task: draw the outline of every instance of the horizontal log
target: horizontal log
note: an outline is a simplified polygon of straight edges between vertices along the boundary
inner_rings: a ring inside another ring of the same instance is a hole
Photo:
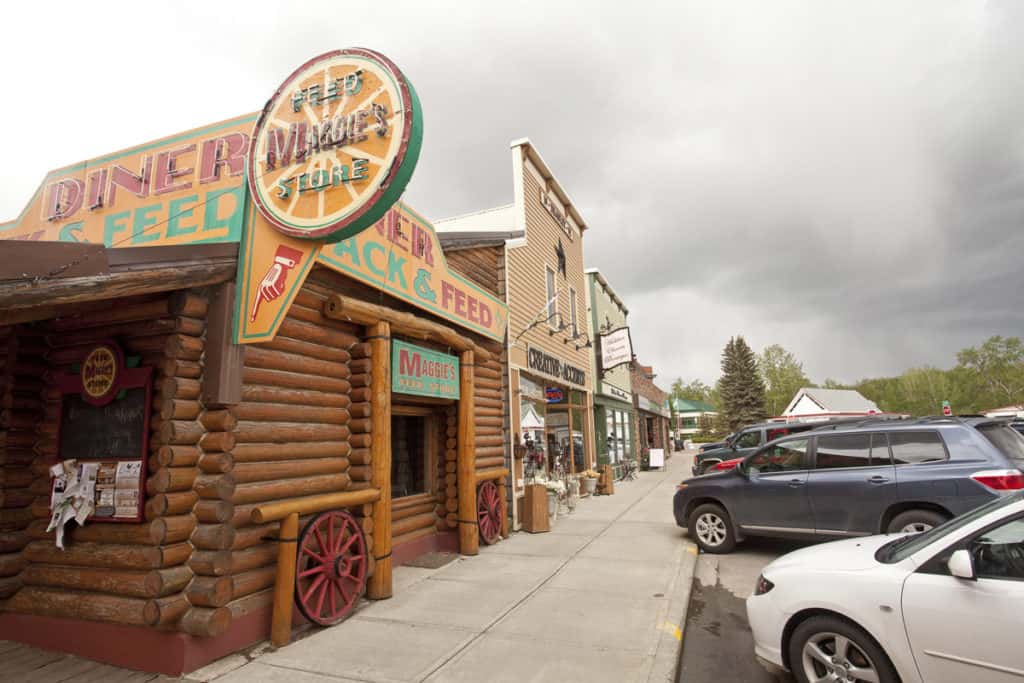
[[[274,589],[269,588],[238,599],[226,605],[234,619],[239,619],[255,612],[264,610],[273,603]]]
[[[61,317],[53,319],[48,322],[48,327],[55,332],[68,332],[84,328],[165,317],[171,315],[168,297],[162,297],[157,300],[113,306],[103,310],[90,311]]]
[[[216,637],[226,632],[230,626],[232,619],[231,611],[226,608],[191,607],[182,615],[177,624],[178,630],[197,637]]]
[[[448,512],[453,514],[457,512],[458,508],[458,498],[453,496],[446,498],[445,503],[445,507]]]
[[[138,353],[152,352],[161,353],[168,358],[192,361],[200,361],[204,344],[202,338],[180,334],[175,334],[164,337],[147,337],[130,339],[125,341],[125,347],[129,350]]]
[[[162,446],[157,449],[150,458],[150,463],[154,470],[164,467],[190,467],[196,464],[201,452],[196,446],[178,445],[172,446]]]
[[[349,395],[353,404],[360,403],[371,403],[371,392],[368,386],[365,386],[357,388],[352,388]]]
[[[267,539],[276,538],[278,534],[280,525],[277,521],[268,523],[241,528],[236,530],[235,542],[232,545],[231,550],[236,552],[242,550],[263,545],[269,542]],[[300,519],[300,527],[301,529],[304,521]]]
[[[349,457],[350,467],[353,465],[369,465],[371,461],[371,451],[367,448],[358,448],[351,450],[348,456]]]
[[[26,488],[20,489],[10,489],[0,490],[0,508],[23,508],[31,504],[37,495]]]
[[[315,442],[267,444],[237,444],[232,452],[235,463],[254,462],[268,462],[298,460],[325,457],[345,457],[350,455],[351,447],[347,441],[327,441],[323,442]]]
[[[477,457],[474,462],[478,471],[494,467],[499,467],[505,465],[505,459],[502,455],[497,457]]]
[[[199,417],[202,410],[202,406],[197,400],[175,399],[169,399],[162,402],[160,413],[161,418],[165,420],[193,420]]]
[[[427,513],[433,514],[435,503],[432,499],[406,508],[393,510],[392,519],[393,524],[398,521],[406,518]]]
[[[161,493],[184,491],[192,489],[199,472],[198,468],[190,467],[165,467],[160,469],[147,479],[146,486],[147,494],[152,496]]]
[[[207,607],[221,607],[229,602],[232,597],[232,579],[227,576],[216,577],[212,576],[195,576],[185,591],[186,596],[192,605]]]
[[[323,458],[307,460],[295,460],[279,462],[258,462],[240,463],[234,466],[233,474],[236,481],[240,484],[246,483],[297,478],[326,474],[334,474],[344,472],[349,466],[347,458]]]
[[[349,423],[349,413],[345,408],[325,407],[306,405],[266,403],[242,403],[232,408],[230,412],[240,420],[255,421],[289,422],[335,424],[342,425]]]
[[[269,566],[276,566],[276,560],[278,552],[278,547],[276,543],[265,543],[243,550],[230,552],[230,573],[234,574]]]
[[[200,423],[193,421],[177,421],[171,420],[162,422],[159,428],[158,437],[161,444],[178,445],[194,445],[198,443],[205,431]]]
[[[166,399],[181,399],[194,400],[200,397],[201,384],[199,380],[180,377],[166,377],[158,383],[157,388],[158,392]]]
[[[149,522],[130,524],[92,522],[80,527],[68,526],[64,534],[71,544],[77,544],[82,542],[130,545],[144,545],[155,546],[160,544],[163,528],[157,526],[157,520]],[[46,530],[50,519],[36,519],[29,524],[27,531],[30,536],[36,539],[53,538],[55,532]]]
[[[372,440],[372,435],[367,433],[361,434],[354,434],[349,437],[349,442],[353,449],[368,448],[371,446]]]
[[[289,514],[296,513],[302,515],[315,513],[331,509],[359,506],[377,501],[380,496],[380,491],[374,488],[355,492],[346,491],[322,495],[316,495],[270,504],[260,505],[252,514],[253,522],[258,524],[282,519]]]
[[[348,364],[329,361],[278,351],[270,350],[257,345],[247,346],[245,361],[246,368],[270,370],[338,379],[347,379],[350,375]]]
[[[353,389],[370,387],[371,377],[369,373],[364,373],[360,374],[354,374],[350,377],[349,381]]]
[[[13,576],[0,579],[0,602],[0,611],[6,610],[6,599],[21,589],[23,585],[20,576]]]
[[[372,427],[371,419],[367,418],[362,418],[358,419],[352,419],[347,423],[351,434],[362,433],[368,433],[371,431]]]
[[[176,543],[188,539],[191,534],[197,525],[197,519],[191,514],[181,514],[183,515],[168,516],[162,517],[152,521],[155,534],[160,537],[158,543],[163,544]]]
[[[13,553],[19,551],[27,545],[31,540],[27,533],[21,530],[15,531],[0,532],[0,553]]]
[[[504,457],[506,447],[504,444],[499,446],[489,446],[483,447],[477,446],[474,448],[475,458],[488,457],[494,457],[499,456]]]
[[[370,418],[372,414],[372,409],[370,403],[358,403],[350,406],[348,410],[350,418]]]
[[[169,309],[171,313],[180,316],[185,316],[197,318],[204,318],[208,312],[209,302],[207,297],[194,291],[178,291],[171,295],[169,299]]]
[[[232,552],[228,550],[195,550],[188,563],[189,568],[196,574],[207,576],[223,576],[232,572]]]
[[[0,577],[6,577],[16,575],[25,567],[26,561],[23,555],[17,552],[0,555]]]
[[[504,418],[505,412],[502,408],[485,406],[475,406],[474,411],[474,421],[478,420],[483,417],[495,417]]]
[[[199,459],[198,466],[199,470],[205,474],[220,474],[232,471],[234,464],[233,456],[229,453],[219,452],[211,452],[205,454]]]
[[[491,427],[496,427],[500,431],[503,426],[504,418],[499,416],[493,417],[484,416],[477,414],[474,418],[474,424],[479,432],[480,428]]]
[[[27,469],[5,467],[0,470],[0,488],[5,489],[14,489],[23,488],[29,486],[36,477],[32,471]]]
[[[233,599],[241,598],[265,589],[274,585],[276,573],[276,566],[273,565],[235,574],[230,577],[232,584],[232,593]]]
[[[269,341],[263,342],[258,346],[262,348],[333,362],[346,363],[351,359],[349,353],[342,348],[334,347],[300,340],[279,334]]]
[[[354,335],[338,329],[322,325],[311,324],[286,317],[279,327],[278,335],[298,340],[341,349],[348,349],[361,341]]]
[[[434,535],[436,532],[434,527],[433,518],[431,518],[430,525],[425,527],[418,528],[402,535],[394,535],[392,541],[393,548],[405,543],[427,536]]]
[[[334,425],[315,423],[275,422],[260,422],[240,421],[236,431],[236,443],[272,443],[326,441],[338,441],[347,439],[349,435],[349,428],[343,425]]]
[[[296,479],[291,479],[238,485],[231,499],[234,504],[240,504],[262,502],[277,500],[284,498],[297,498],[315,494],[344,491],[350,482],[349,477],[345,474],[330,474]]]
[[[500,396],[486,396],[476,395],[474,398],[474,408],[488,408],[502,410],[504,409],[504,404]]]
[[[142,599],[34,586],[25,586],[7,601],[6,607],[7,611],[51,617],[80,619],[134,625],[145,625],[146,621],[143,612],[146,602]]]
[[[199,522],[209,524],[220,524],[228,522],[232,517],[234,513],[234,506],[229,502],[224,500],[208,499],[203,500],[199,500],[194,507],[194,512]]]
[[[475,477],[478,482],[486,480],[498,480],[503,479],[509,475],[509,469],[502,467],[495,467],[476,471]]]
[[[27,585],[44,586],[105,593],[130,597],[153,598],[181,591],[192,578],[193,572],[186,566],[149,570],[118,570],[107,568],[61,566],[38,564],[30,564],[22,574],[22,580]]]
[[[349,477],[354,481],[371,481],[372,475],[372,467],[369,465],[356,465],[354,466],[350,466],[347,470]]]
[[[196,548],[206,550],[225,550],[231,547],[235,540],[236,533],[234,528],[227,524],[198,524],[192,533],[190,538],[192,545]]]
[[[232,451],[237,442],[236,436],[233,432],[225,431],[217,431],[213,432],[208,432],[201,437],[199,443],[200,448],[206,453],[227,452]]]
[[[347,394],[351,387],[349,380],[323,376],[309,375],[291,372],[257,368],[246,366],[243,370],[243,384],[248,385],[259,385],[287,389],[307,389],[318,392],[342,394]],[[357,400],[353,396],[351,400]]]
[[[196,379],[202,377],[202,368],[201,364],[195,361],[176,359],[167,359],[162,361],[156,366],[163,376]]]
[[[231,474],[208,475],[202,474],[197,477],[192,487],[201,499],[226,500],[230,500],[233,495],[236,488],[236,484]]]
[[[191,606],[184,594],[178,593],[165,597],[152,599],[147,602],[144,608],[144,618],[148,626],[167,626],[172,625],[180,619]]]
[[[247,526],[252,525],[252,513],[259,504],[257,503],[251,503],[247,504],[234,506],[232,516],[227,522],[236,529]]]
[[[241,396],[243,403],[279,403],[295,405],[317,406],[335,408],[348,408],[351,402],[347,393],[331,393],[320,391],[281,388],[246,384],[242,388]]]
[[[238,421],[230,411],[226,410],[212,410],[204,413],[200,419],[200,423],[210,432],[228,432],[234,429]]]
[[[145,519],[154,519],[168,515],[182,515],[192,511],[199,499],[199,495],[193,490],[182,490],[182,492],[171,494],[158,494],[145,502]]]
[[[505,441],[505,437],[502,435],[495,435],[491,436],[479,436],[473,440],[476,447],[483,447],[504,445]]]

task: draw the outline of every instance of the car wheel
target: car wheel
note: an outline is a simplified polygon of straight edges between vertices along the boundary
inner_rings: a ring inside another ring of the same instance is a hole
[[[812,617],[801,623],[795,630],[788,645],[789,665],[797,680],[803,683],[822,681],[850,682],[855,681],[873,681],[877,683],[899,683],[899,678],[894,667],[882,648],[862,629],[837,617],[824,615]]]
[[[890,522],[887,528],[887,533],[919,533],[928,530],[945,522],[947,518],[943,514],[928,510],[909,510],[895,516]]]
[[[688,532],[704,552],[716,554],[730,553],[735,547],[736,541],[730,517],[724,508],[716,504],[703,504],[694,509],[688,520]]]

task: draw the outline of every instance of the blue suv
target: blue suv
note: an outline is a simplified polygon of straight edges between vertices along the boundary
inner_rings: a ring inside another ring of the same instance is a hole
[[[834,424],[775,440],[744,459],[734,470],[695,477],[678,485],[673,504],[675,519],[706,553],[728,553],[747,535],[832,539],[870,534],[924,531],[1013,489],[1024,489],[1024,437],[1004,420],[977,418],[924,418],[898,421],[869,419],[853,424]]]

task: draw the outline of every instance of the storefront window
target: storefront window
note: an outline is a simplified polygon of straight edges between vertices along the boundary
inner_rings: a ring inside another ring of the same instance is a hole
[[[520,377],[520,431],[523,444],[526,448],[525,463],[525,478],[528,480],[533,478],[535,474],[545,472],[547,455],[546,423],[547,409],[543,388],[525,378]]]

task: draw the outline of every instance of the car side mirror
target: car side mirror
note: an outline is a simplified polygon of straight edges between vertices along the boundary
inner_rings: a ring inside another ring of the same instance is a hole
[[[947,566],[952,576],[962,579],[973,580],[977,580],[973,564],[973,560],[968,550],[964,549],[960,549],[953,552],[948,561]]]

